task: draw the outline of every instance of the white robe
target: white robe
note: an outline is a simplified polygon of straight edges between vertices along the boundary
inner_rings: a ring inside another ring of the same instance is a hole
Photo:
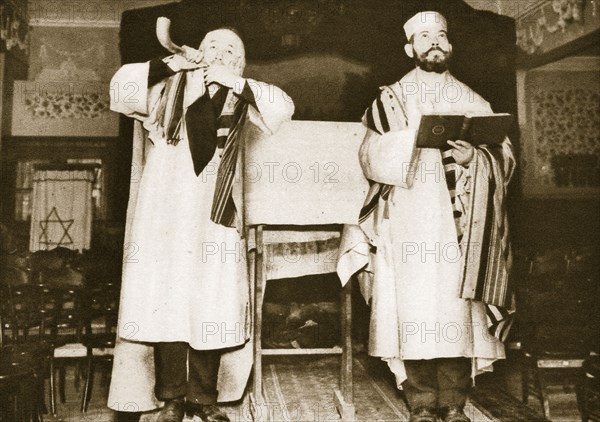
[[[414,142],[421,115],[428,113],[484,114],[492,112],[489,104],[465,85],[447,73],[437,88],[426,90],[419,77],[420,69],[415,69],[394,85],[391,89],[400,95],[409,93],[403,99],[408,120],[408,129],[367,137],[362,145],[360,158],[365,176],[369,179],[394,186],[387,202],[380,199],[374,233],[367,233],[370,243],[377,247],[374,261],[368,269],[374,274],[373,284],[364,290],[371,301],[371,321],[369,354],[387,360],[399,386],[407,378],[403,361],[445,357],[473,357],[473,373],[491,369],[493,361],[505,356],[503,344],[488,334],[485,303],[460,298],[460,252],[453,213],[440,151],[436,149],[415,149]],[[347,227],[341,249],[338,270],[343,280],[356,270],[367,265],[368,254],[355,227]],[[353,269],[347,269],[345,265],[353,265]]]
[[[124,65],[111,81],[111,109],[135,118],[143,123],[151,143],[145,142],[143,157],[139,154],[140,132],[137,126],[127,225],[117,344],[108,406],[117,410],[122,409],[125,403],[134,403],[137,410],[148,410],[158,406],[153,394],[154,374],[152,346],[146,343],[183,341],[200,350],[221,349],[244,345],[249,338],[251,330],[250,290],[246,258],[246,240],[240,235],[241,226],[230,228],[211,222],[210,216],[221,149],[217,149],[212,160],[198,177],[194,171],[186,135],[176,146],[167,144],[162,129],[155,124],[156,106],[164,81],[147,90],[148,63]],[[242,124],[258,139],[269,135],[293,115],[293,103],[279,88],[249,79],[249,84],[255,94],[256,106],[249,106],[248,116]],[[250,347],[223,354],[219,377],[219,399],[229,401],[241,398],[251,366]],[[189,106],[203,91],[203,82],[196,71],[189,76],[184,97],[184,106]],[[241,187],[242,176],[240,171],[234,183],[234,200],[237,210],[243,210]],[[238,214],[238,223],[244,217]]]

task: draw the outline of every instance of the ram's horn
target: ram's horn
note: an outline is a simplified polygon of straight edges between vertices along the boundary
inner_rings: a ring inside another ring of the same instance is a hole
[[[172,53],[176,53],[183,54],[183,49],[177,45],[172,42],[170,35],[170,30],[171,22],[169,18],[163,17],[158,17],[156,25],[156,33],[158,40],[163,47]]]

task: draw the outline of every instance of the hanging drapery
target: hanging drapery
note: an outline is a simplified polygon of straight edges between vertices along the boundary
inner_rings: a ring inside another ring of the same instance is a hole
[[[92,193],[95,174],[93,165],[63,165],[59,166],[38,166],[34,172],[33,185],[31,226],[30,235],[30,251],[54,249],[59,246],[78,251],[90,248],[91,240],[93,213]]]

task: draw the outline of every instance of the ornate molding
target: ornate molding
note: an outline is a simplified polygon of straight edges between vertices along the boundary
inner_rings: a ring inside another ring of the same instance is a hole
[[[529,55],[544,53],[584,35],[600,27],[600,0],[546,0],[518,18],[517,19],[517,45],[525,53]]]
[[[30,0],[29,3],[30,26],[57,27],[84,27],[107,28],[119,28],[122,13],[127,10],[149,7],[173,2],[178,0],[131,0],[121,1],[91,0],[84,2],[76,0],[70,1],[44,0]]]
[[[535,69],[536,72],[549,71],[578,72],[578,71],[582,72],[597,71],[600,67],[600,56],[571,56],[563,59],[546,64]]]

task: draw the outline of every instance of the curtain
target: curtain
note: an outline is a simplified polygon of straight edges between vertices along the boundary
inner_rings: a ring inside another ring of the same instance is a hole
[[[49,250],[60,246],[68,249],[81,251],[90,248],[93,216],[93,208],[92,195],[94,179],[94,166],[65,166],[58,168],[46,168],[38,167],[34,173],[33,182],[32,209],[30,237],[30,251]]]

